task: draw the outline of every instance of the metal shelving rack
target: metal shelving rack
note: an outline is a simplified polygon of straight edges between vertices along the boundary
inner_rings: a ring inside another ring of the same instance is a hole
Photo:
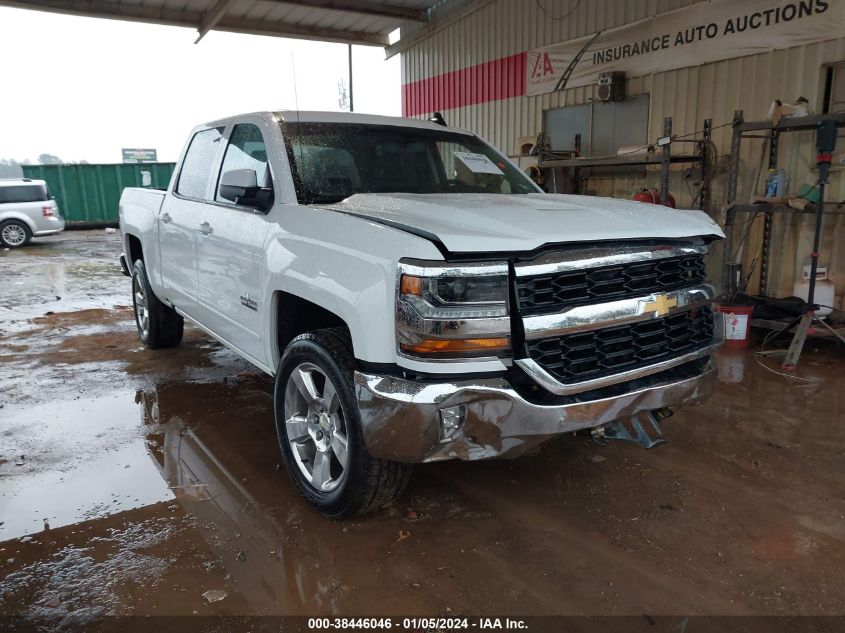
[[[712,119],[705,119],[702,131],[702,137],[695,139],[672,139],[672,117],[664,117],[663,137],[671,140],[662,145],[659,153],[595,157],[560,157],[560,153],[546,152],[540,154],[538,164],[541,169],[552,168],[572,168],[575,172],[575,193],[583,193],[581,184],[590,178],[589,172],[586,174],[580,170],[591,167],[622,167],[660,165],[661,169],[660,180],[661,184],[660,191],[661,199],[666,201],[669,190],[669,178],[670,166],[674,164],[701,163],[702,171],[700,198],[700,208],[707,211],[710,203],[710,174],[706,173],[709,168],[709,156],[712,127]],[[692,154],[671,154],[671,145],[675,142],[689,142],[697,144],[697,151]]]
[[[796,118],[784,118],[776,124],[769,120],[752,122],[745,122],[742,109],[734,112],[732,125],[733,129],[731,148],[731,159],[727,189],[728,206],[725,212],[725,226],[726,238],[723,259],[723,279],[728,286],[729,293],[733,293],[737,288],[730,287],[734,282],[730,273],[731,265],[739,263],[731,261],[735,246],[734,224],[738,213],[764,213],[764,222],[762,246],[760,260],[759,296],[767,296],[773,214],[778,213],[814,213],[813,210],[801,211],[784,204],[741,204],[736,202],[740,160],[740,152],[743,139],[761,139],[769,141],[768,169],[777,168],[780,136],[786,132],[815,131],[821,121],[833,120],[838,128],[845,127],[845,112]],[[768,132],[768,134],[754,134],[754,132]],[[824,213],[838,213],[833,210]]]

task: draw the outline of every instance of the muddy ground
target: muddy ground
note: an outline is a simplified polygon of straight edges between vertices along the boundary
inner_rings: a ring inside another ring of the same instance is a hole
[[[706,405],[680,410],[663,426],[671,443],[650,451],[619,443],[602,447],[583,437],[563,437],[536,455],[513,461],[432,464],[418,467],[407,494],[395,505],[366,518],[340,522],[325,519],[303,502],[281,467],[272,421],[271,380],[192,327],[176,350],[148,351],[139,344],[128,304],[129,285],[116,266],[119,236],[100,231],[65,233],[0,257],[0,615],[21,615],[43,622],[93,622],[103,615],[208,614],[459,614],[482,615],[605,614],[654,615],[845,614],[845,498],[845,377],[842,348],[821,343],[811,344],[794,379],[768,372],[750,352],[722,352],[719,391]],[[212,604],[202,595],[212,589],[226,593]]]

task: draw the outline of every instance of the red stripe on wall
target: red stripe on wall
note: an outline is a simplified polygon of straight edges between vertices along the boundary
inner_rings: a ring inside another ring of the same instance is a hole
[[[526,52],[513,55],[455,71],[405,84],[402,88],[402,108],[403,116],[413,116],[447,110],[464,106],[525,95],[525,74]]]

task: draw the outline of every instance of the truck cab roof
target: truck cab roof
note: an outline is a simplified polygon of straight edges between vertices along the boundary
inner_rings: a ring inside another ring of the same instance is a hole
[[[290,123],[346,123],[366,125],[398,126],[441,131],[445,129],[451,132],[473,136],[472,132],[460,127],[454,127],[423,119],[343,112],[285,110],[278,110],[276,111],[264,111],[237,115],[207,123],[208,127],[220,126],[241,120],[246,116],[259,116],[268,120],[275,120]]]

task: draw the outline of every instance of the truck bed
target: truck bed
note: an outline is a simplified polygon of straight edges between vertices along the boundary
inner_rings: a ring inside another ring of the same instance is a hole
[[[143,230],[149,230],[154,223],[162,207],[166,192],[162,190],[145,188],[125,188],[121,196],[119,206],[119,215],[122,228],[130,226]]]

